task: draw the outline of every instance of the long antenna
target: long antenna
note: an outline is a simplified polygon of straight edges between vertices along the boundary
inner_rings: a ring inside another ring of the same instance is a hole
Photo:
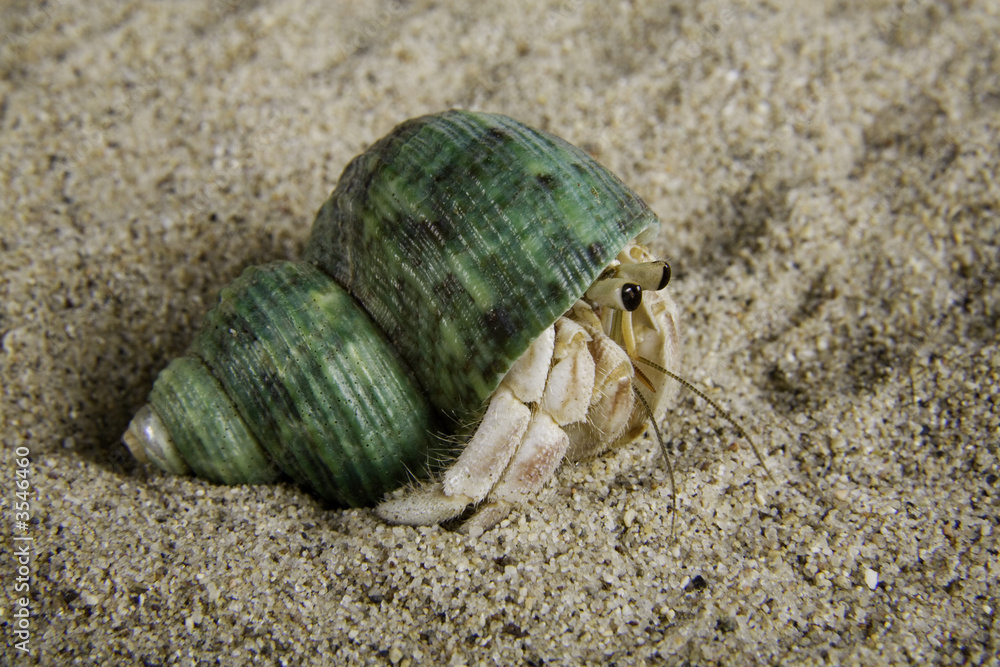
[[[671,488],[672,510],[671,529],[671,538],[675,533],[675,527],[677,512],[677,502],[676,485],[673,471],[668,449],[665,444],[660,433],[657,423],[648,403],[639,391],[637,386],[633,383],[633,390],[636,396],[643,406],[652,425],[663,457],[670,480]]]
[[[762,455],[751,437],[731,415],[703,392],[694,386],[688,381],[652,361],[640,356],[637,359],[670,378],[676,381],[699,397],[715,409],[724,419],[728,421],[749,444],[768,477],[773,483],[775,481],[768,468]],[[655,427],[655,419],[651,419]],[[650,411],[647,404],[647,411]]]

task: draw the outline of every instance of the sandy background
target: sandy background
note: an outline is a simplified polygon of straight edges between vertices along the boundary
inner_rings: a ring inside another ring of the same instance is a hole
[[[59,2],[8,2],[0,12],[0,367],[3,393],[1,663],[46,664],[506,664],[995,663],[1000,637],[997,583],[1000,269],[997,171],[1000,124],[1000,9],[997,2],[523,2],[473,9],[459,0],[396,2]],[[678,528],[671,539],[670,486],[649,441],[591,463],[566,467],[537,501],[477,540],[442,530],[387,527],[366,510],[330,511],[291,485],[227,488],[143,469],[117,440],[166,361],[184,349],[218,290],[250,264],[300,255],[313,216],[349,159],[405,118],[454,106],[504,112],[583,146],[645,197],[664,223],[656,248],[674,267],[673,293],[683,313],[687,375],[742,418],[767,451],[773,484],[735,433],[691,395],[679,399],[663,430],[677,448]],[[30,655],[15,650],[14,535],[34,538],[30,572]],[[30,449],[31,520],[25,533],[15,523],[15,447]]]

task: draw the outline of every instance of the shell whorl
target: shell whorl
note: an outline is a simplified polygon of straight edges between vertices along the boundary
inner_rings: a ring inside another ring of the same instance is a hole
[[[375,320],[411,368],[434,406],[460,415],[476,411],[531,342],[575,302],[629,240],[658,221],[646,204],[616,177],[581,150],[556,137],[500,115],[453,110],[404,122],[348,165],[332,195],[319,212],[304,259],[320,267],[353,294]]]
[[[139,460],[150,460],[170,472],[183,473],[188,468],[202,477],[229,484],[273,481],[283,472],[324,499],[340,505],[368,506],[424,468],[436,429],[432,410],[393,349],[366,315],[340,286],[308,263],[280,262],[249,268],[220,294],[220,304],[210,312],[187,354],[174,360],[158,377],[146,407],[136,416],[123,439]]]

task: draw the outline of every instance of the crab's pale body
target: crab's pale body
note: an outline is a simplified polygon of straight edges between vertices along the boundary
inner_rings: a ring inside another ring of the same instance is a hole
[[[680,353],[675,304],[665,289],[644,292],[638,309],[624,315],[632,320],[624,333],[616,321],[614,308],[580,300],[537,338],[508,372],[489,399],[486,414],[456,460],[447,468],[439,481],[410,490],[377,506],[378,515],[389,522],[416,525],[438,524],[461,514],[471,505],[479,505],[474,515],[462,526],[465,531],[487,530],[508,515],[511,508],[533,497],[555,473],[563,459],[578,460],[593,457],[641,437],[650,418],[661,417],[668,387],[660,373],[643,374],[644,384],[636,380],[636,363],[650,362],[662,368],[677,369]],[[653,258],[643,246],[632,243],[622,251],[614,265],[651,263]],[[636,400],[635,391],[641,391],[646,404]]]

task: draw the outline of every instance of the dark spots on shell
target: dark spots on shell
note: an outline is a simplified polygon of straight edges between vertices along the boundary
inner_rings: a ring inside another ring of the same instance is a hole
[[[483,322],[484,328],[494,339],[504,340],[516,334],[520,328],[518,320],[514,315],[505,309],[500,307],[495,307],[483,314]]]
[[[487,183],[498,180],[498,175],[519,170],[519,165],[516,164],[516,156],[502,147],[496,147],[490,150],[482,152],[475,161],[471,175],[476,181]]]
[[[587,246],[587,252],[592,264],[599,266],[605,264],[606,252],[605,246],[601,243],[596,241]]]
[[[478,260],[478,264],[481,274],[493,280],[502,280],[504,285],[492,285],[496,289],[506,289],[510,287],[509,278],[505,271],[506,269],[504,260],[496,254],[492,253],[482,255]]]
[[[459,166],[463,167],[466,165],[460,165],[453,161],[449,161],[441,166],[432,176],[431,180],[436,184],[446,183],[454,180],[458,172]]]
[[[434,291],[443,308],[450,309],[453,302],[457,297],[465,291],[462,285],[453,273],[448,273],[444,280],[435,285]]]
[[[376,168],[375,164],[391,165],[414,139],[425,131],[429,119],[424,117],[407,120],[397,126],[392,132],[377,141],[364,153],[360,157],[370,156],[374,163],[371,168],[372,171],[382,171]]]
[[[552,174],[546,173],[535,174],[535,181],[544,189],[551,192],[559,185],[559,179]]]
[[[291,423],[300,423],[303,419],[297,404],[290,394],[283,380],[274,369],[264,367],[256,370],[259,376],[259,385],[267,394],[272,405],[282,406],[284,410],[282,418]],[[270,411],[265,411],[264,414],[270,426],[275,432],[279,431],[278,418]]]
[[[433,218],[418,219],[408,218],[400,232],[405,236],[412,236],[412,244],[419,248],[424,252],[431,248],[446,248],[456,240],[459,235],[454,222],[448,215],[443,214]]]
[[[400,222],[393,224],[392,228],[400,232],[398,236],[398,246],[400,254],[411,267],[418,268],[423,264],[424,248],[427,244],[427,235],[423,233],[423,226],[415,222],[412,217],[407,216]],[[373,253],[369,252],[367,256],[372,257]]]
[[[484,135],[484,139],[495,144],[505,143],[513,139],[513,138],[510,132],[503,128],[498,126],[493,126],[488,129]]]
[[[495,253],[491,253],[480,258],[478,263],[480,274],[486,277],[491,289],[497,294],[508,295],[504,299],[511,305],[516,305],[514,300],[520,288],[518,282],[524,280],[524,276],[514,276],[507,270],[504,259]]]
[[[513,362],[498,357],[494,357],[487,367],[485,375],[487,377],[502,377],[509,369]]]
[[[425,258],[432,257],[436,258],[453,251],[453,245],[461,239],[454,220],[450,216],[443,214],[432,218],[415,218],[407,215],[400,223],[386,227],[396,237],[400,253],[413,268],[421,266]]]
[[[562,283],[553,280],[547,283],[545,289],[547,300],[551,303],[558,303],[562,298],[565,292],[565,288]]]

